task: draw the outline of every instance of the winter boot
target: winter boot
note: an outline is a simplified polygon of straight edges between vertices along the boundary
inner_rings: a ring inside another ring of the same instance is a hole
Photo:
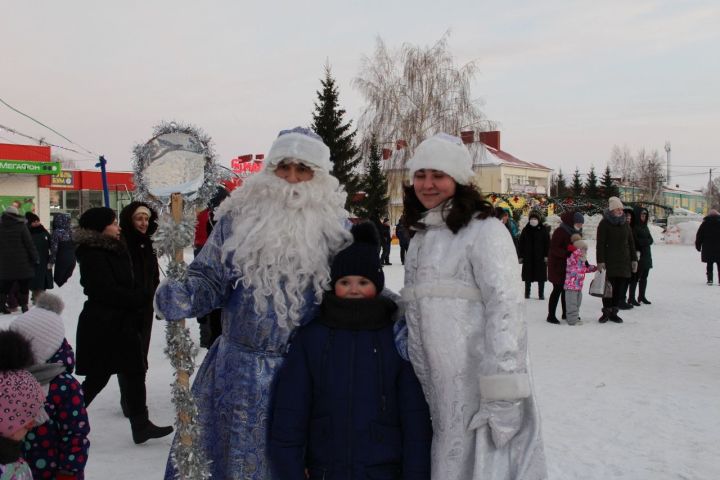
[[[637,283],[635,282],[631,282],[629,288],[628,301],[627,303],[633,306],[641,306],[641,304],[637,299],[636,301],[635,295]],[[640,298],[642,298],[642,290],[641,288]]]
[[[538,285],[538,292],[539,298],[540,300],[544,300],[544,282],[539,282]]]
[[[633,305],[628,302],[624,299],[619,303],[618,308],[622,310],[629,310],[633,308]]]
[[[639,301],[645,304],[650,305],[651,303],[646,297],[645,292],[646,294],[647,281],[646,279],[640,281],[639,292]]]
[[[612,308],[609,316],[609,320],[615,323],[623,323],[623,319],[618,316],[618,309],[619,308],[616,307]]]
[[[155,426],[149,419],[147,409],[143,414],[130,417],[130,420],[133,440],[135,444],[141,444],[150,439],[159,438],[166,436],[172,433],[174,429],[172,426],[161,427]]]
[[[9,314],[11,313],[7,306],[6,302],[7,300],[7,294],[0,294],[0,313],[5,314]]]
[[[560,322],[554,315],[552,316],[548,316],[546,320],[548,323],[555,324],[560,324]]]
[[[22,312],[23,313],[27,312],[29,308],[28,306],[29,298],[29,292],[25,293],[18,293],[18,302]]]
[[[525,282],[525,293],[524,297],[525,299],[529,299],[530,297],[531,283],[529,282]]]
[[[609,308],[602,308],[602,316],[598,319],[599,323],[606,323],[609,319],[610,313],[611,315],[611,309]]]

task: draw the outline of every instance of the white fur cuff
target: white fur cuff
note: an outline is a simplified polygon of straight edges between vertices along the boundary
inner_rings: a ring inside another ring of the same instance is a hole
[[[529,375],[525,374],[510,374],[508,375],[481,376],[479,380],[480,396],[483,401],[505,400],[510,401],[526,398],[530,395]]]

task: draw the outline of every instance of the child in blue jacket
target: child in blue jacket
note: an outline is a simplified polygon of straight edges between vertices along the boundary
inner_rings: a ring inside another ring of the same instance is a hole
[[[358,479],[375,478],[430,479],[430,448],[432,435],[429,411],[421,387],[409,362],[401,358],[395,347],[392,318],[398,306],[387,297],[378,295],[384,288],[384,277],[378,254],[377,232],[371,223],[353,226],[354,243],[336,255],[331,268],[332,291],[325,294],[318,317],[300,330],[292,342],[286,360],[277,378],[270,438],[270,454],[274,478],[286,480],[323,479]]]

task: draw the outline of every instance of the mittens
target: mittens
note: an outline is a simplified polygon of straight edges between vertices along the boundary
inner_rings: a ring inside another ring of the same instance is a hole
[[[473,418],[469,426],[470,429],[476,429],[486,424],[489,426],[493,442],[496,448],[503,448],[521,429],[524,417],[523,400],[511,401],[498,400],[480,404],[480,410]]]

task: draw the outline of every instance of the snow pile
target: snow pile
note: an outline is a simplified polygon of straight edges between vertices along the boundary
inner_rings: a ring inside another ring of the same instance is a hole
[[[655,244],[661,243],[665,243],[665,233],[663,227],[658,225],[652,224],[647,224],[652,237]]]

